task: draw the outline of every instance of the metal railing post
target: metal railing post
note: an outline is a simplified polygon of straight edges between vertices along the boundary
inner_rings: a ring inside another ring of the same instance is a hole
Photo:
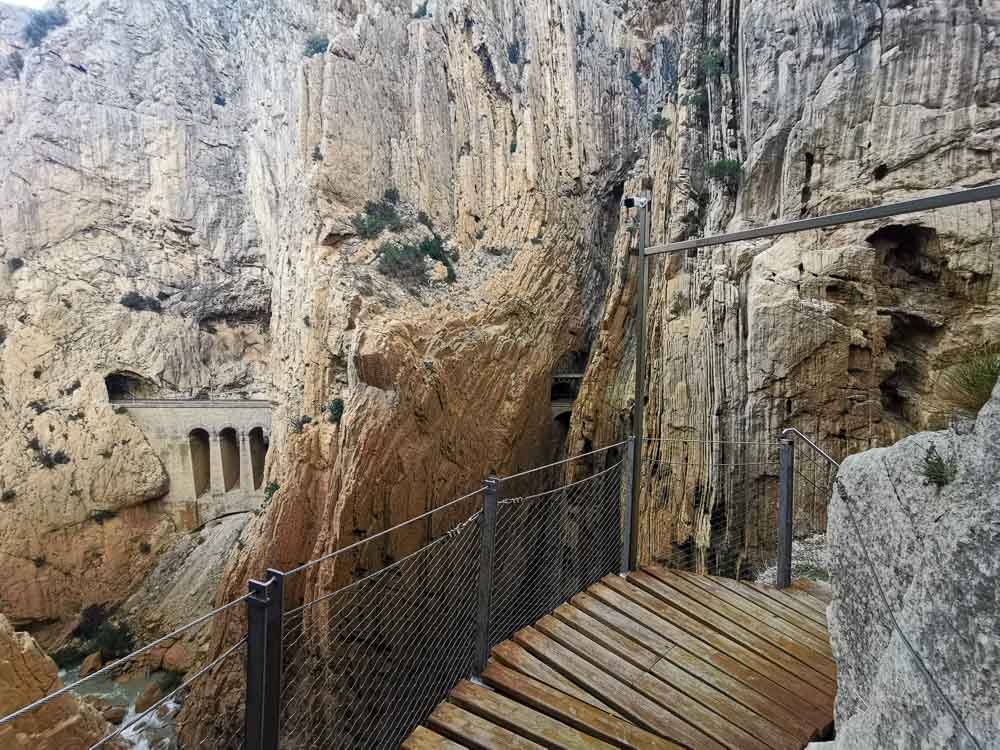
[[[247,600],[247,621],[248,625],[247,638],[245,710],[244,721],[244,750],[264,750],[263,737],[264,705],[266,690],[268,593],[268,584],[253,580],[248,582],[251,595]]]
[[[628,570],[636,570],[639,565],[639,553],[642,443],[644,432],[644,409],[646,397],[645,375],[646,361],[646,300],[648,292],[648,259],[646,253],[649,235],[648,195],[643,193],[638,206],[639,235],[638,239],[639,273],[637,283],[635,389],[633,411],[633,435],[637,443],[633,450],[631,470],[631,496]]]
[[[494,567],[495,536],[497,513],[498,477],[491,476],[484,481],[484,497],[480,544],[477,616],[477,645],[475,661],[475,671],[478,676],[485,668],[490,654],[490,612]]]
[[[622,543],[620,572],[623,574],[628,572],[633,538],[632,533],[632,490],[634,479],[634,465],[635,435],[629,437],[627,442],[624,473],[626,485],[624,495],[625,501],[622,516]]]
[[[267,611],[265,689],[262,716],[262,746],[264,750],[277,750],[279,745],[280,700],[283,666],[282,638],[283,634],[283,603],[284,573],[273,569],[267,569],[270,587],[268,607]]]
[[[782,439],[780,444],[778,531],[778,545],[776,587],[780,589],[788,587],[791,582],[793,519],[794,465],[794,444],[792,440]]]

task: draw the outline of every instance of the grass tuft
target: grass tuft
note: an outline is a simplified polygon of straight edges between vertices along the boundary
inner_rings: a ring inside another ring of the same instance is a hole
[[[939,393],[944,399],[955,407],[965,412],[976,414],[990,399],[993,389],[1000,375],[1000,349],[996,346],[989,346],[973,353],[963,360],[944,371],[939,382]]]

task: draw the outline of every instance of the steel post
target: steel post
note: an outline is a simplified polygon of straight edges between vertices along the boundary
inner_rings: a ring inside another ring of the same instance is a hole
[[[638,248],[639,262],[637,288],[635,388],[633,410],[633,435],[635,443],[632,453],[629,520],[630,526],[629,535],[628,570],[636,570],[639,564],[641,476],[644,428],[644,411],[646,396],[645,376],[646,370],[646,305],[648,288],[648,260],[646,253],[649,235],[648,195],[643,195],[639,207],[639,231]]]
[[[485,668],[490,654],[490,612],[493,581],[498,489],[499,481],[496,477],[492,476],[484,480],[484,499],[481,523],[477,617],[477,646],[475,664],[475,673],[480,675]]]
[[[788,587],[791,581],[792,544],[793,530],[794,464],[794,444],[792,440],[782,439],[780,443],[778,533],[778,545],[776,587],[780,589]]]

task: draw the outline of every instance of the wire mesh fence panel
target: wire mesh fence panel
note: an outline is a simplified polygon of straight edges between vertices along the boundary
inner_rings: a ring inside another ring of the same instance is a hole
[[[774,443],[672,439],[646,439],[644,446],[639,513],[639,559],[642,564],[654,563],[673,568],[736,578],[753,578],[774,557],[778,491],[779,445]]]
[[[283,651],[284,662],[280,712],[281,747],[288,750],[303,748],[395,748],[461,678],[473,673],[478,575],[482,513],[476,513],[468,521],[390,566],[284,614]]]
[[[522,497],[509,497],[502,483],[503,496],[498,505],[489,629],[491,646],[501,642],[522,627],[530,624],[603,576],[617,571],[620,564],[622,545],[622,517],[621,494],[624,462],[619,461],[602,471],[561,487]]]
[[[794,441],[794,501],[791,579],[802,578],[819,581],[830,581],[830,564],[827,543],[827,516],[837,470],[836,466],[803,441]]]

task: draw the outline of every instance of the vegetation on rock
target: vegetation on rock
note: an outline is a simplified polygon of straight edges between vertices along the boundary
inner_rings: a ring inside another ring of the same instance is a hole
[[[162,312],[162,306],[160,301],[156,298],[142,295],[134,291],[130,291],[121,297],[120,304],[130,309],[141,311],[148,311],[158,313]]]
[[[264,490],[265,501],[269,502],[275,493],[280,489],[280,485],[277,483],[272,481],[267,484]]]
[[[340,398],[335,398],[324,409],[327,413],[328,422],[332,423],[339,424],[344,412],[344,400]]]
[[[305,56],[310,57],[326,53],[329,47],[329,38],[324,35],[316,34],[309,37],[305,44],[304,52]]]
[[[935,446],[931,445],[928,449],[920,469],[920,473],[928,482],[941,488],[951,483],[957,475],[958,467],[955,458],[947,460],[940,455]]]
[[[358,235],[365,239],[373,239],[379,236],[385,230],[396,231],[402,228],[403,224],[398,212],[397,205],[399,196],[397,191],[389,189],[381,201],[368,201],[363,212],[355,215],[352,219],[352,224]]]
[[[717,179],[730,180],[738,178],[742,172],[742,167],[738,161],[731,159],[724,159],[708,163],[706,168],[706,172],[709,177]]]
[[[24,29],[24,35],[28,44],[33,47],[37,47],[52,30],[67,23],[68,17],[63,9],[58,7],[52,9],[33,11]]]
[[[942,396],[955,407],[965,412],[976,413],[989,401],[994,387],[1000,377],[1000,347],[990,346],[977,351],[960,362],[944,371],[940,379],[939,390]]]
[[[426,257],[442,263],[447,271],[447,280],[450,284],[457,279],[451,259],[445,250],[443,240],[435,235],[416,244],[389,242],[383,244],[379,249],[379,261],[378,270],[385,275],[395,278],[405,283],[423,284],[427,281]]]

